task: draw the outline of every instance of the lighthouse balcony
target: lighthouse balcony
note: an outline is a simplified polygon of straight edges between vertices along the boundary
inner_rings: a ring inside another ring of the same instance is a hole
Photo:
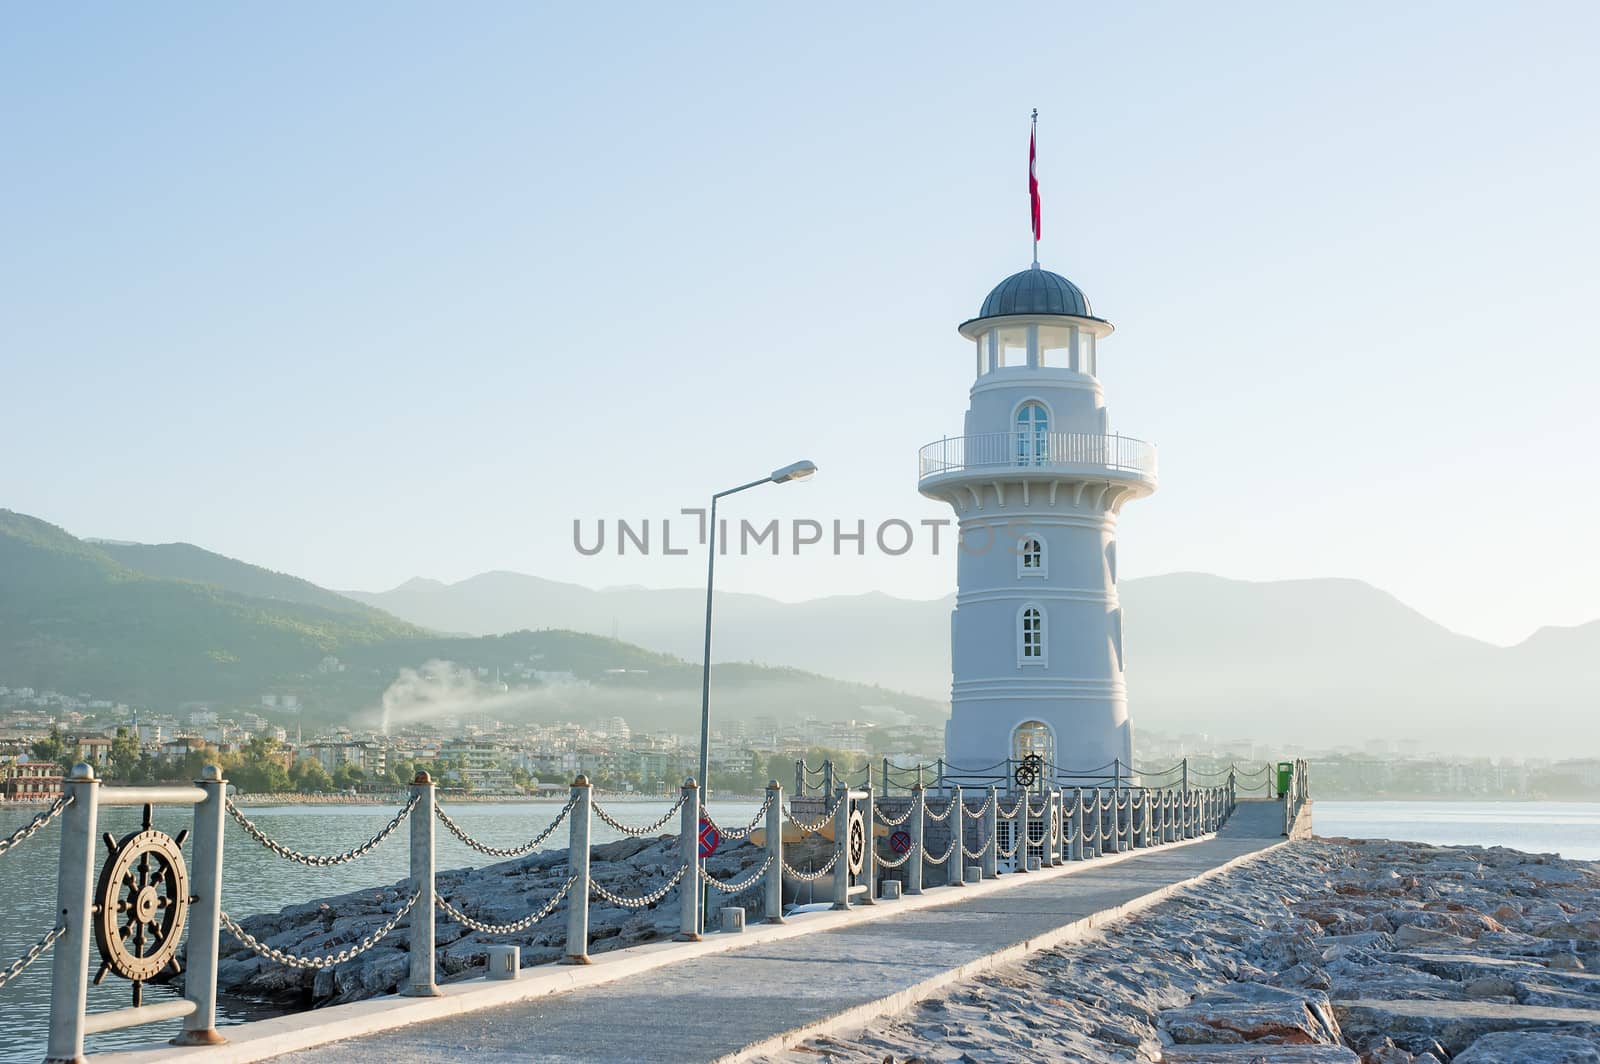
[[[942,482],[976,475],[984,477],[1077,477],[1140,481],[1153,490],[1157,479],[1157,458],[1155,445],[1126,436],[1051,432],[1008,432],[947,438],[925,445],[919,452],[919,489],[926,490]]]

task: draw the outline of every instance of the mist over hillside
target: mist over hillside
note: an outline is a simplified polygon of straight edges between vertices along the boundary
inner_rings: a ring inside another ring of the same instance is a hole
[[[264,693],[293,692],[301,703],[303,722],[378,726],[387,714],[399,725],[447,715],[484,714],[508,720],[580,720],[622,715],[636,727],[692,733],[698,729],[701,665],[595,634],[541,628],[464,636],[444,635],[301,580],[186,544],[147,545],[86,541],[35,517],[0,509],[0,685],[75,692],[167,710],[189,701],[253,707]],[[945,717],[946,703],[787,668],[727,662],[715,668],[719,721],[730,722],[765,716],[935,724]]]
[[[1379,589],[1352,579],[1250,582],[1197,573],[1177,573],[1122,582],[1131,709],[1136,727],[1306,744],[1359,746],[1369,739],[1419,740],[1426,749],[1460,753],[1571,756],[1600,752],[1600,622],[1574,628],[1542,630],[1517,647],[1503,648],[1452,632]],[[846,679],[877,683],[934,697],[948,697],[949,619],[955,596],[919,602],[875,593],[790,604],[749,594],[718,594],[715,647],[717,659],[779,662]],[[515,573],[491,572],[453,584],[414,579],[388,592],[346,594],[422,625],[466,633],[545,625],[618,636],[640,645],[693,659],[699,652],[704,604],[702,589],[594,589]]]

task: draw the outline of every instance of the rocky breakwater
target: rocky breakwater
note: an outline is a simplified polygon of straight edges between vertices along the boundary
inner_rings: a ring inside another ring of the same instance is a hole
[[[1095,936],[977,979],[874,1025],[854,1039],[818,1039],[780,1058],[787,1061],[918,1062],[1113,1061],[1388,1064],[1600,1064],[1600,871],[1592,864],[1496,848],[1442,847],[1391,841],[1321,840],[1292,843],[1202,883]]]
[[[295,968],[257,954],[228,933],[222,934],[218,980],[221,993],[301,1007],[352,1001],[395,992],[409,972],[409,930],[404,920],[388,936],[354,958],[320,969]],[[392,920],[412,891],[409,880],[292,906],[239,921],[243,929],[265,945],[299,957],[324,957],[351,948]],[[437,894],[476,923],[510,925],[543,908],[569,879],[565,848],[474,869],[443,870],[436,874]],[[566,956],[567,898],[537,924],[512,934],[477,932],[440,910],[436,915],[435,936],[438,981],[447,982],[482,974],[489,944],[518,944],[523,967],[552,962]],[[629,838],[591,848],[591,879],[619,897],[634,899],[656,893],[681,867],[681,847],[675,835],[647,839]],[[656,902],[641,908],[624,908],[595,896],[589,903],[589,952],[595,953],[670,937],[679,930],[681,887],[674,887]],[[726,883],[747,879],[765,861],[765,851],[746,842],[728,842],[708,862],[708,873]],[[760,881],[739,895],[711,894],[712,909],[734,904],[760,915],[762,896]]]

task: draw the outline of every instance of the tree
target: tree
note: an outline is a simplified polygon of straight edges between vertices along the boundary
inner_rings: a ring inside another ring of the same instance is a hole
[[[335,788],[341,791],[357,787],[365,779],[365,773],[353,762],[345,761],[337,765],[332,776],[332,782]]]
[[[51,762],[60,765],[64,757],[73,752],[69,750],[58,725],[53,724],[47,737],[34,742],[31,747],[32,756],[35,760]],[[64,766],[70,770],[70,761]]]
[[[136,734],[132,734],[127,727],[119,726],[111,745],[109,758],[111,774],[117,779],[123,781],[132,781],[139,767],[141,758],[140,745]]]
[[[297,762],[289,775],[293,786],[302,793],[324,793],[333,788],[333,781],[319,761],[312,758],[304,758]]]

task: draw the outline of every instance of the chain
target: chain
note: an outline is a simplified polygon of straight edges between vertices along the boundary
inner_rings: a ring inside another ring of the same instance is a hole
[[[991,792],[986,799],[983,805],[975,812],[967,811],[963,805],[963,814],[974,820],[978,820],[984,817],[987,813],[991,804],[996,801],[995,794]]]
[[[1019,847],[1021,841],[1020,836],[1013,841],[1010,850],[1000,849],[997,844],[996,849],[997,856],[1007,859],[1012,858],[1016,853]]]
[[[73,800],[71,797],[63,796],[57,798],[47,809],[39,813],[28,823],[0,842],[0,856],[29,838],[62,813]],[[0,980],[2,986],[4,980]]]
[[[548,916],[566,895],[577,879],[575,875],[570,877],[548,901],[543,908],[513,923],[505,924],[490,924],[477,921],[454,907],[448,900],[442,897],[436,897],[436,905],[451,919],[477,932],[494,935],[506,935],[520,933]]]
[[[804,821],[795,816],[790,807],[785,807],[782,812],[792,823],[802,831],[808,833],[815,833],[827,825],[832,819],[838,808],[842,792],[836,792],[832,805],[825,806],[825,810],[821,817],[813,821]]]
[[[1015,818],[1021,810],[1022,804],[1026,799],[1020,796],[1013,805],[1009,813],[1003,811],[997,810],[997,816],[1001,819],[1006,820],[1010,820]]]
[[[681,808],[687,799],[687,794],[681,794],[678,800],[656,823],[643,827],[633,827],[622,823],[615,819],[598,803],[592,803],[592,812],[604,823],[627,836],[643,838],[653,834],[666,825]]]
[[[961,848],[962,853],[968,859],[977,860],[984,858],[984,850],[981,848],[976,851],[969,850],[963,841]]]
[[[716,879],[707,872],[704,876],[705,881],[715,889],[723,893],[731,895],[741,893],[760,881],[771,866],[772,856],[769,851],[764,862],[750,875],[744,881],[726,884]]]
[[[25,952],[23,956],[8,968],[0,972],[0,988],[2,988],[24,971],[50,948],[67,930],[63,927],[57,926],[49,932]]]
[[[394,930],[399,923],[411,910],[421,895],[414,892],[387,923],[352,947],[348,947],[338,953],[315,957],[296,956],[262,943],[247,932],[225,911],[219,913],[222,926],[249,949],[259,955],[292,968],[320,970],[346,961],[370,949]]]
[[[898,819],[892,819],[882,812],[881,806],[875,802],[873,807],[876,818],[885,825],[892,827],[900,825],[906,822],[909,818],[913,808],[908,806],[905,812]]]
[[[500,848],[489,846],[475,839],[463,829],[439,806],[435,805],[435,815],[447,829],[463,843],[472,849],[491,857],[506,858],[517,858],[532,852],[550,836],[576,805],[578,798],[574,795],[558,814],[554,821],[529,842],[514,848]]]
[[[948,819],[956,803],[952,799],[946,803],[944,813],[936,815],[931,812],[928,806],[924,803],[924,816],[927,821],[932,822],[942,822]]]
[[[768,791],[765,801],[747,826],[738,829],[723,828],[714,821],[709,812],[703,812],[706,818],[718,832],[722,839],[737,840],[745,838],[762,823],[771,807],[775,792]]]
[[[786,876],[802,881],[811,882],[820,879],[831,871],[838,860],[839,853],[836,849],[827,862],[820,868],[808,873],[803,873],[796,870],[784,860],[782,867],[783,871]]]
[[[1042,819],[1049,806],[1048,800],[1041,802],[1036,811],[1031,802],[1028,808],[1030,817]]]
[[[667,882],[651,894],[636,898],[630,898],[618,895],[608,890],[598,882],[591,882],[591,891],[602,899],[616,906],[626,908],[644,908],[659,902],[683,877],[690,865],[684,863]]]
[[[886,869],[898,868],[906,864],[911,857],[918,852],[919,848],[914,842],[910,849],[896,860],[890,860],[875,854],[877,866]]]
[[[253,839],[282,858],[313,867],[331,867],[354,861],[364,856],[388,838],[412,812],[420,799],[419,794],[413,796],[374,837],[351,850],[337,855],[308,855],[284,846],[268,836],[239,810],[231,798],[226,800],[226,807],[229,813]]]
[[[927,856],[926,859],[927,863],[934,865],[942,865],[949,859],[955,849],[956,843],[953,838],[949,845],[941,856],[937,857]]]

